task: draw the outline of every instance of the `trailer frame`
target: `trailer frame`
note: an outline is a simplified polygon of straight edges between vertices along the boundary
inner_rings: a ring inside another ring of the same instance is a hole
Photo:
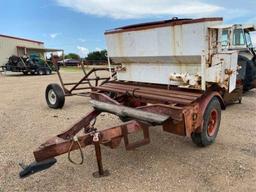
[[[81,153],[82,161],[84,158],[81,149],[89,145],[94,145],[98,170],[92,176],[100,177],[109,175],[109,172],[103,168],[101,149],[101,145],[109,147],[113,149],[120,145],[123,138],[126,150],[132,150],[136,148],[150,143],[149,126],[161,125],[164,131],[182,136],[192,137],[193,133],[201,133],[204,122],[204,114],[210,101],[214,98],[217,98],[222,108],[225,108],[221,95],[216,91],[203,91],[183,89],[177,87],[173,87],[141,83],[114,81],[108,81],[100,85],[92,87],[92,92],[90,93],[91,101],[94,109],[88,113],[79,121],[67,130],[53,137],[38,147],[34,152],[35,161],[33,165],[39,166],[29,166],[22,171],[19,176],[24,177],[39,171],[43,170],[42,163],[47,169],[52,164],[56,162],[55,157],[79,149]],[[128,121],[112,127],[100,130],[94,127],[97,117],[104,112],[110,113],[122,117],[129,117]],[[143,136],[140,140],[131,143],[128,136],[142,130]]]
[[[52,58],[52,62],[54,66],[56,66],[57,70],[57,74],[59,79],[60,85],[58,84],[53,83],[48,85],[45,91],[45,98],[48,105],[48,107],[56,109],[61,108],[64,106],[65,102],[65,97],[68,96],[80,96],[89,97],[90,94],[93,87],[100,85],[112,79],[115,79],[116,72],[115,72],[114,68],[108,67],[99,67],[95,68],[95,67],[86,72],[83,62],[81,64],[81,68],[83,72],[84,76],[76,82],[64,82],[58,66],[58,57],[54,56]],[[100,71],[107,71],[109,72],[109,76],[105,77],[101,77],[96,74]],[[94,75],[94,77],[91,76]]]

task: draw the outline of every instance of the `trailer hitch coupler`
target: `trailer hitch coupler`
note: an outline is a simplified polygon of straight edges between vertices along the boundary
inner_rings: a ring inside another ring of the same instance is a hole
[[[26,166],[20,163],[19,165],[21,166],[23,170],[19,173],[20,178],[23,178],[31,175],[35,173],[49,168],[57,162],[58,161],[54,158],[50,158],[52,159],[48,159],[40,162],[34,162],[29,165]]]

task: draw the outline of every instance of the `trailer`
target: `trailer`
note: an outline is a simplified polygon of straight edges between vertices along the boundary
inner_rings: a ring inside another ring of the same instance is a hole
[[[248,44],[238,46],[243,49],[243,54],[251,55],[251,62],[246,61],[244,65],[240,65],[240,57],[239,48],[235,49],[236,33],[242,31],[239,37],[248,30],[255,30],[254,26],[233,25],[228,27],[223,27],[221,18],[180,19],[174,18],[172,19],[158,22],[146,23],[122,27],[111,30],[105,32],[108,54],[112,61],[121,65],[115,69],[117,74],[115,79],[110,77],[103,83],[92,87],[90,95],[93,110],[69,129],[53,137],[41,145],[34,152],[35,162],[24,168],[20,173],[20,177],[24,177],[52,166],[56,161],[55,157],[67,153],[70,162],[82,164],[85,159],[81,149],[89,145],[94,145],[98,169],[93,175],[97,177],[107,176],[110,172],[103,168],[101,152],[101,146],[117,148],[123,139],[126,150],[131,150],[150,143],[149,129],[162,127],[163,131],[190,138],[197,146],[204,147],[214,143],[217,136],[221,120],[221,110],[225,108],[227,101],[241,101],[241,93],[246,82],[252,88],[255,81],[252,69],[248,79],[248,68],[253,69],[254,54]],[[99,131],[95,125],[96,119],[104,112],[113,114],[119,117],[124,123]],[[79,150],[81,155],[81,162],[73,162],[70,152],[74,150]],[[143,137],[137,141],[131,142],[128,136],[142,131]],[[228,30],[227,38],[223,40],[224,29]]]
[[[35,56],[32,58],[25,55],[23,57],[12,55],[14,56],[9,57],[8,62],[3,66],[2,67],[3,72],[9,71],[10,72],[20,72],[24,74],[25,75],[29,74],[34,75],[34,74],[43,75],[49,75],[51,74],[53,69],[44,61],[38,57],[35,57]]]
[[[45,92],[45,96],[46,102],[49,108],[58,109],[62,108],[64,106],[65,102],[65,97],[69,96],[77,96],[88,97],[90,94],[93,87],[97,86],[106,82],[111,79],[115,78],[116,72],[115,74],[114,68],[100,67],[94,67],[87,72],[82,61],[81,66],[81,68],[84,75],[82,78],[75,82],[64,82],[64,81],[58,66],[58,57],[54,56],[52,58],[52,62],[56,69],[58,70],[56,70],[60,83],[60,85],[55,83],[52,83],[47,86]],[[98,73],[101,72],[105,72],[109,72],[109,75],[105,77],[100,76]]]

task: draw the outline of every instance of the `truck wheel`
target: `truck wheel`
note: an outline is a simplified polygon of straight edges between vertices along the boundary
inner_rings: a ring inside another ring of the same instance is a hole
[[[46,75],[50,75],[52,71],[50,69],[46,69],[45,72]]]
[[[220,124],[221,118],[221,107],[219,102],[217,98],[215,97],[213,97],[209,103],[204,113],[203,117],[204,121],[203,126],[200,133],[192,133],[191,137],[193,142],[197,145],[201,147],[203,147],[212,144],[215,140],[216,136],[217,136]]]
[[[38,72],[39,75],[44,75],[45,73],[46,72],[42,69],[39,69]]]
[[[256,77],[256,65],[255,61],[251,60],[244,56],[240,55],[238,57],[238,65],[242,67],[238,72],[238,79],[242,79],[243,81],[243,86],[244,92],[248,91],[253,88],[255,88],[254,81],[255,83]]]
[[[45,97],[48,105],[50,108],[58,109],[63,107],[65,102],[65,96],[63,91],[61,87],[57,84],[49,84],[46,89],[45,93]]]

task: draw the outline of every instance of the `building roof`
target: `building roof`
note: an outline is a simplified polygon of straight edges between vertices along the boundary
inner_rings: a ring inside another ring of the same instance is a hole
[[[196,19],[179,19],[176,17],[173,18],[169,20],[165,20],[153,22],[143,23],[131,25],[121,27],[109,30],[106,31],[105,34],[117,33],[122,32],[134,31],[139,30],[143,30],[147,29],[154,28],[162,27],[179,25],[197,23],[204,22],[219,21],[223,21],[223,18],[221,17],[202,18]]]
[[[44,42],[34,40],[23,38],[11,36],[5,35],[0,34],[0,37],[8,38],[13,39],[25,41],[36,43],[40,44],[44,44]]]
[[[28,50],[34,50],[41,51],[46,53],[47,52],[52,52],[65,51],[62,49],[48,48],[41,48],[29,47],[21,46],[17,46],[17,48],[26,48]]]

